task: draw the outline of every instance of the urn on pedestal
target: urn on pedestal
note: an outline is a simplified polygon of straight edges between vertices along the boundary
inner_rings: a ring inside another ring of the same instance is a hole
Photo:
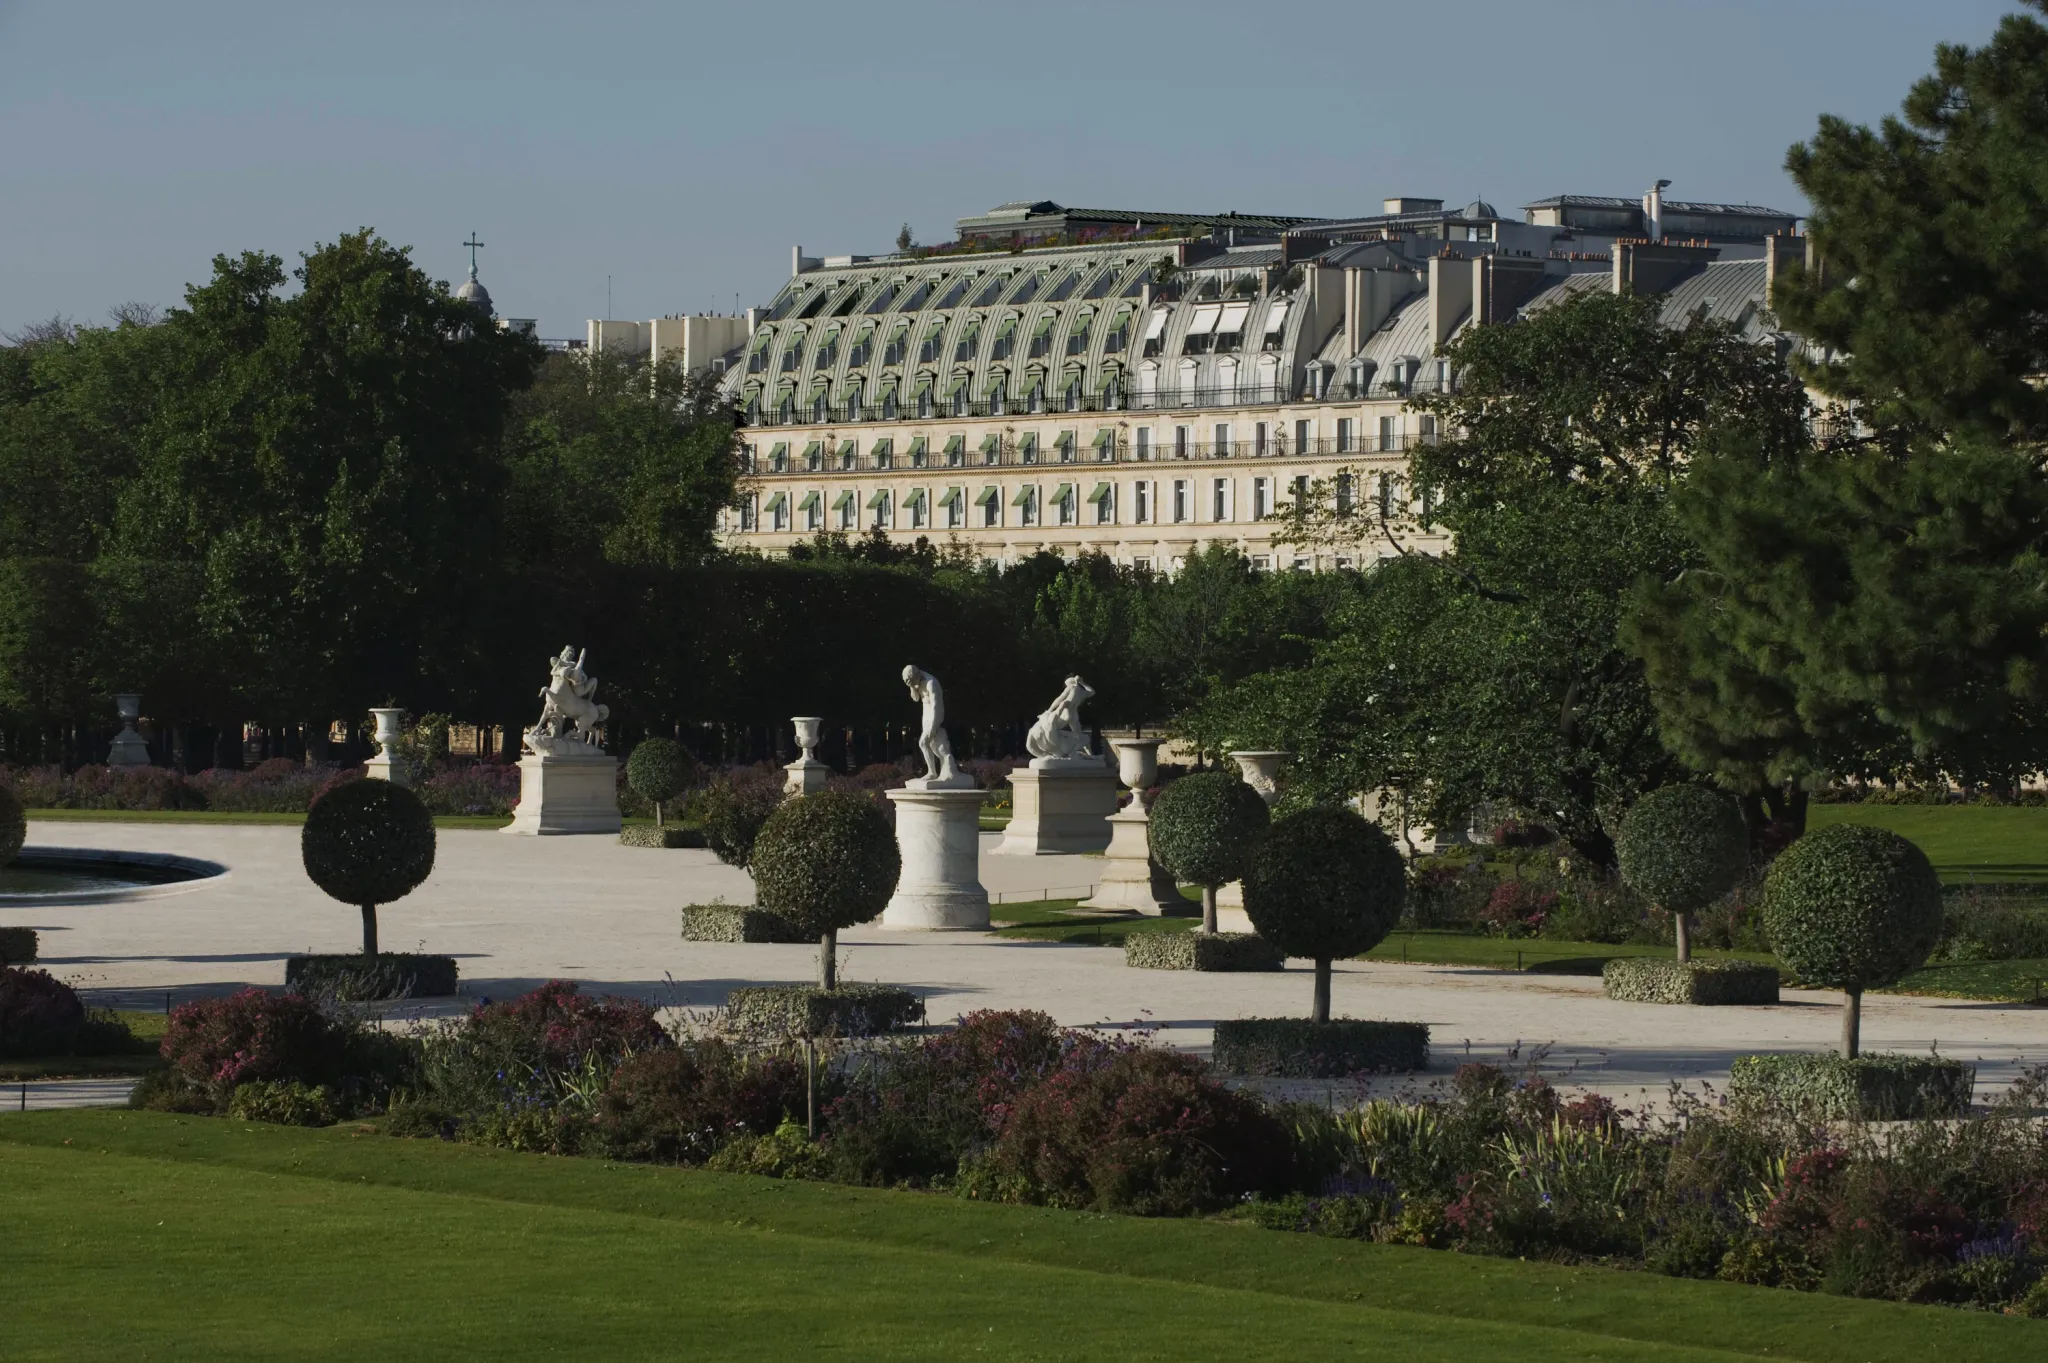
[[[816,758],[814,750],[821,739],[823,719],[818,716],[795,716],[792,720],[801,754],[798,760],[786,766],[785,793],[793,795],[811,794],[826,788],[831,768]]]
[[[409,787],[412,781],[409,765],[396,749],[401,737],[401,720],[405,710],[398,708],[373,708],[370,712],[375,721],[374,739],[380,751],[364,763],[368,778],[386,780],[396,785]]]
[[[147,766],[150,761],[147,744],[135,727],[140,714],[141,695],[133,693],[122,693],[115,696],[118,715],[123,726],[111,743],[108,766]]]
[[[1110,743],[1117,756],[1119,777],[1132,793],[1122,809],[1107,819],[1111,832],[1095,894],[1078,907],[1089,909],[1121,910],[1153,916],[1170,914],[1185,906],[1172,879],[1150,856],[1149,820],[1144,793],[1156,779],[1159,739],[1111,739]]]

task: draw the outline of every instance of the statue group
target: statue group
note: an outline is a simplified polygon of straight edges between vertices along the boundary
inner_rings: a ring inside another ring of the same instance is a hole
[[[544,703],[538,723],[524,734],[528,750],[537,754],[563,753],[569,743],[580,749],[596,749],[599,742],[597,728],[610,716],[608,707],[593,700],[599,683],[585,672],[585,651],[566,646],[550,663],[550,682],[539,691]]]
[[[566,645],[549,663],[549,683],[538,691],[543,705],[538,721],[524,733],[520,796],[508,834],[618,833],[622,823],[616,795],[616,760],[604,752],[598,731],[611,712],[594,698],[599,682],[586,671],[585,652]]]

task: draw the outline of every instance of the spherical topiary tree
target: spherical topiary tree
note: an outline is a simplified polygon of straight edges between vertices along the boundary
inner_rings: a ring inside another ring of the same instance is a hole
[[[1776,859],[1765,879],[1764,921],[1774,952],[1804,982],[1845,992],[1842,1050],[1850,1058],[1857,1056],[1860,1039],[1860,1000],[1864,989],[1892,984],[1925,961],[1940,936],[1943,914],[1940,881],[1926,856],[1915,844],[1888,830],[1868,825],[1840,824],[1804,835]]]
[[[686,789],[694,764],[686,750],[672,739],[657,736],[644,740],[634,748],[627,761],[626,774],[629,787],[654,804],[657,828],[665,826],[663,805]]]
[[[4,867],[13,861],[24,845],[26,832],[26,820],[25,811],[19,800],[10,789],[0,785],[0,867]]]
[[[1405,898],[1405,871],[1402,859],[1385,832],[1347,808],[1318,806],[1280,818],[1253,851],[1243,877],[1245,909],[1259,935],[1290,956],[1306,956],[1316,963],[1312,1021],[1329,1022],[1332,961],[1337,958],[1356,956],[1379,944],[1398,922]]]
[[[786,800],[767,818],[754,842],[750,862],[759,908],[781,915],[804,932],[819,935],[821,946],[819,985],[827,991],[836,987],[836,931],[874,918],[882,912],[896,888],[901,869],[900,853],[887,817],[867,799],[841,793],[821,792]]]
[[[384,780],[362,779],[335,786],[319,796],[310,806],[302,836],[302,856],[308,876],[329,896],[361,907],[363,926],[363,955],[373,958],[378,954],[376,906],[405,896],[427,878],[434,866],[436,836],[431,814],[413,791]]]
[[[1676,934],[1676,960],[1690,960],[1690,917],[1728,892],[1740,878],[1749,861],[1749,835],[1735,802],[1723,793],[1700,785],[1673,785],[1648,793],[1628,812],[1615,846],[1622,880],[1673,916]]]
[[[1150,808],[1149,836],[1152,855],[1180,881],[1202,887],[1203,933],[1217,932],[1216,892],[1222,885],[1241,878],[1253,848],[1267,829],[1271,817],[1265,803],[1240,777],[1217,770],[1186,775],[1167,785]]]

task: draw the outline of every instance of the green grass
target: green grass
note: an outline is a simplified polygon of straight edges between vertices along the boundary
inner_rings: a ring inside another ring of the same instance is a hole
[[[245,812],[202,810],[114,810],[40,808],[27,810],[30,821],[77,822],[126,822],[231,825],[303,825],[306,815],[301,812]],[[504,827],[511,822],[510,816],[490,815],[435,815],[434,820],[436,827],[450,829],[492,829]]]
[[[1882,992],[2030,1003],[2048,1002],[2048,958],[2023,958],[2000,961],[1968,962],[1927,965],[1907,975],[1898,985]]]
[[[1510,940],[1457,931],[1428,929],[1411,931],[1398,930],[1363,958],[1371,961],[1480,966],[1493,969],[1539,973],[1597,975],[1607,960],[1619,957],[1672,955],[1671,947],[1542,939]],[[1773,958],[1766,953],[1700,950],[1698,956],[1772,963]]]
[[[1219,1222],[1138,1220],[989,1205],[936,1196],[558,1159],[383,1137],[358,1127],[308,1131],[145,1113],[69,1111],[0,1118],[0,1172],[8,1191],[0,1271],[8,1285],[7,1358],[428,1358],[459,1352],[486,1358],[1041,1359],[1395,1358],[1426,1362],[1773,1358],[1828,1363],[1913,1363],[2026,1358],[2048,1341],[2048,1325],[2010,1318],[1296,1236]]]
[[[2048,808],[2010,807],[1847,805],[1812,805],[1807,818],[1810,830],[1838,823],[1860,823],[1889,828],[1914,842],[1925,852],[1946,883],[2031,883],[2048,885]]]
[[[1186,931],[1199,924],[1199,918],[1156,918],[1080,910],[1076,899],[1032,901],[991,905],[990,914],[999,936],[1018,939],[1121,947],[1126,937],[1134,933]]]

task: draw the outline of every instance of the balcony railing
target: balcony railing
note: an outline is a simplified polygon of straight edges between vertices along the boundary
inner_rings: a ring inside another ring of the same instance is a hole
[[[1364,445],[1323,436],[1300,442],[1288,436],[1270,435],[1262,448],[1254,437],[1178,444],[1171,439],[1139,449],[1127,437],[1099,447],[1088,442],[1088,433],[1078,431],[1076,443],[1066,450],[1044,441],[1027,450],[1013,437],[1001,437],[998,446],[984,451],[978,442],[953,452],[929,448],[920,456],[899,446],[883,459],[863,450],[849,464],[836,454],[810,466],[799,456],[787,456],[780,466],[763,454],[749,470],[771,475],[844,473],[848,472],[943,473],[1001,467],[1058,470],[1102,465],[1227,460],[1257,460],[1311,457],[1368,458],[1375,455],[1403,453],[1436,440],[1433,436],[1402,435]]]

